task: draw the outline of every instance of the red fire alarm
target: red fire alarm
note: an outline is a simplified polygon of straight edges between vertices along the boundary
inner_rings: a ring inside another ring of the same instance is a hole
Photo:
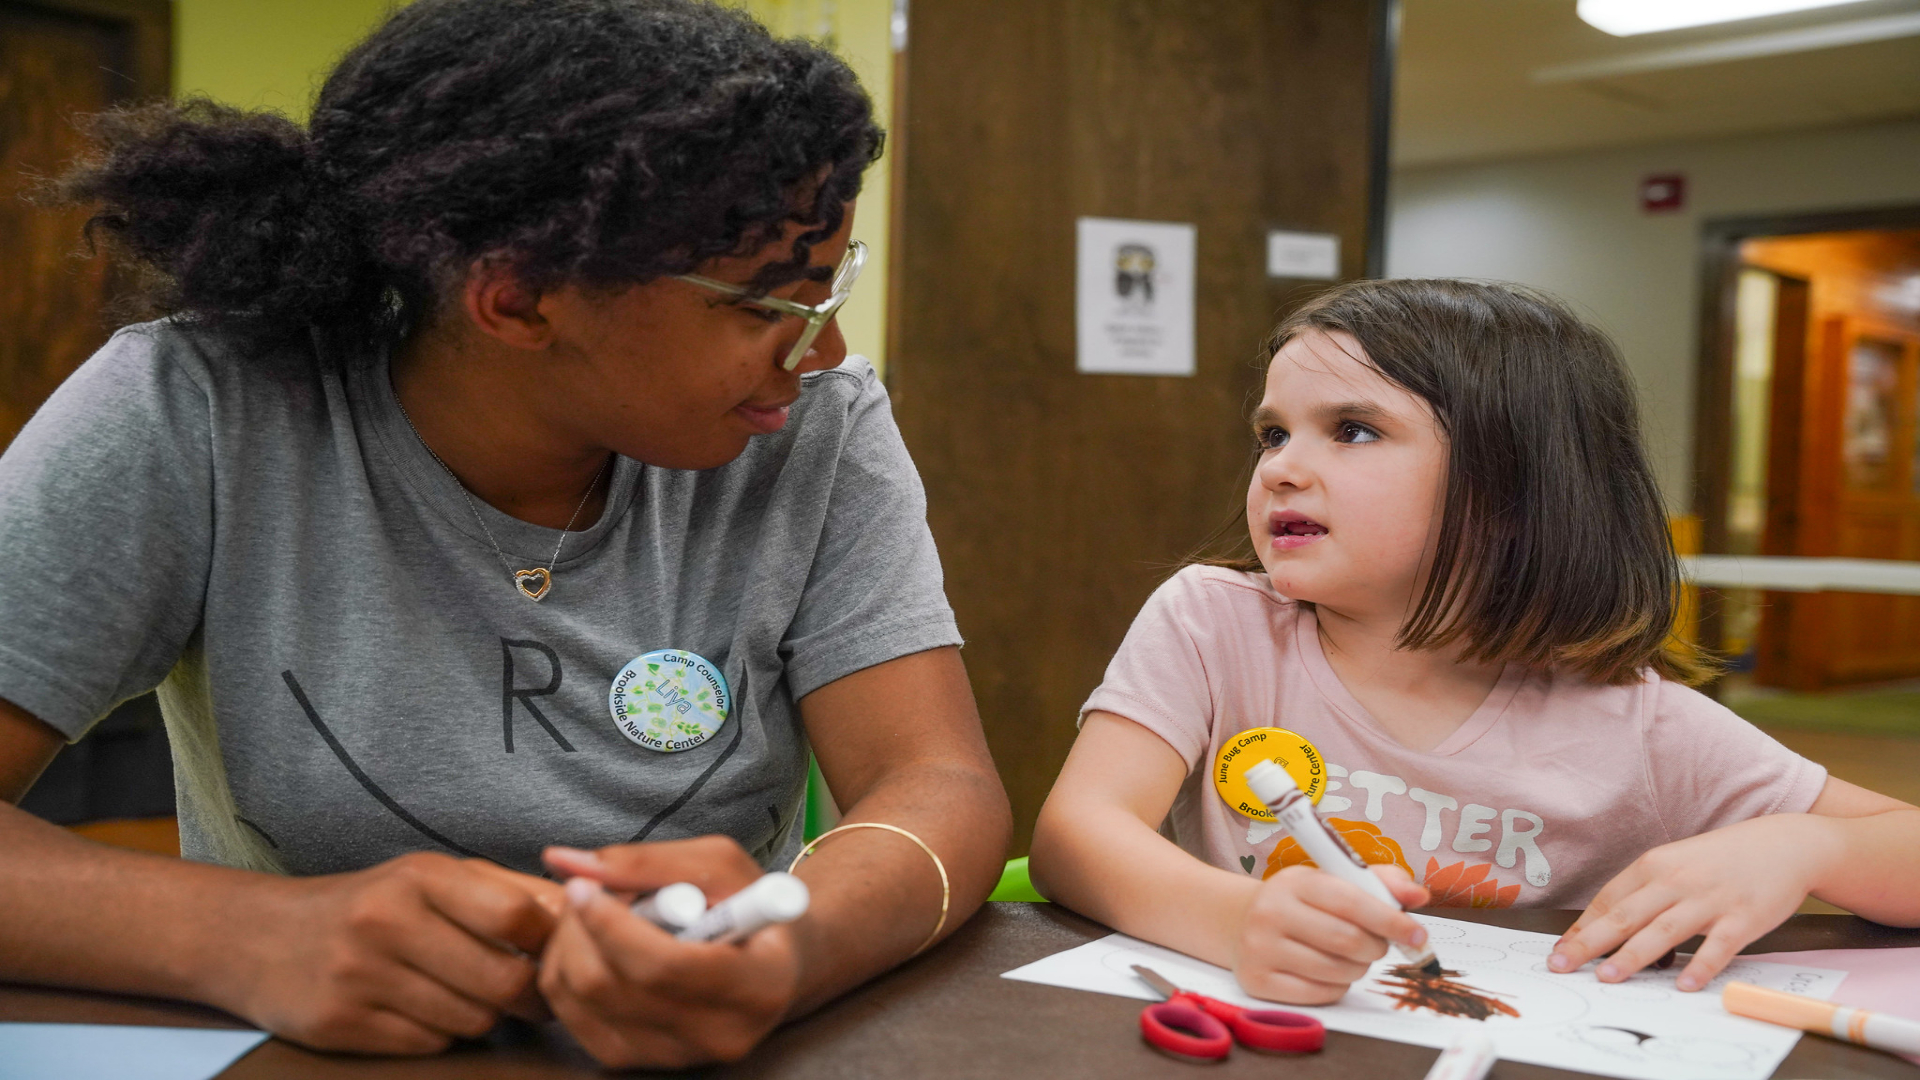
[[[1642,180],[1639,189],[1640,202],[1643,211],[1651,213],[1678,211],[1684,207],[1686,181],[1684,175],[1676,173],[1648,176]]]

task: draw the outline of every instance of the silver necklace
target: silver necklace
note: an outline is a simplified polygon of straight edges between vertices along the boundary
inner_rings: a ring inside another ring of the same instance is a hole
[[[597,471],[563,530],[560,540],[547,567],[517,570],[513,569],[479,511],[465,485],[418,431],[396,393],[394,400],[408,426],[422,446],[454,482],[493,548],[503,568],[508,572],[517,591],[530,600],[539,603],[549,592],[552,585],[552,571],[570,534],[573,525],[612,459],[611,454]]]

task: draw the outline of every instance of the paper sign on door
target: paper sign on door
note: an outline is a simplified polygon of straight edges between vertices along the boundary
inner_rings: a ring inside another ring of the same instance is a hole
[[[1196,228],[1190,224],[1082,217],[1077,221],[1077,370],[1083,373],[1192,376],[1195,370],[1194,317]]]

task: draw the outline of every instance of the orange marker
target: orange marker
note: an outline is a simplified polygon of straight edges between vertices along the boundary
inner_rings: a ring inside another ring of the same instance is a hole
[[[1894,1053],[1920,1055],[1920,1021],[1890,1016],[1739,982],[1729,982],[1722,992],[1723,1007],[1730,1013],[1816,1033]]]

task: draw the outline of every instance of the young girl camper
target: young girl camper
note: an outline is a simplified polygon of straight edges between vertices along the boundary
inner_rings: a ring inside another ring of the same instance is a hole
[[[1562,972],[1602,957],[1598,978],[1622,980],[1697,932],[1707,940],[1677,978],[1681,989],[1700,989],[1739,949],[1789,916],[1809,893],[1883,923],[1920,926],[1920,809],[1831,777],[1687,685],[1708,673],[1702,657],[1671,639],[1678,582],[1660,499],[1639,439],[1634,392],[1614,346],[1554,301],[1516,288],[1448,281],[1367,281],[1334,288],[1275,332],[1263,398],[1251,420],[1259,457],[1247,493],[1247,523],[1255,556],[1237,565],[1186,566],[1151,597],[1082,713],[1082,730],[1038,823],[1031,867],[1046,894],[1123,931],[1232,968],[1249,994],[1302,1005],[1335,1000],[1394,940],[1418,946],[1426,932],[1408,915],[1317,869],[1279,827],[1240,811],[1239,775],[1247,761],[1277,757],[1318,796],[1318,811],[1383,876],[1402,905],[1586,907],[1548,962]]]

